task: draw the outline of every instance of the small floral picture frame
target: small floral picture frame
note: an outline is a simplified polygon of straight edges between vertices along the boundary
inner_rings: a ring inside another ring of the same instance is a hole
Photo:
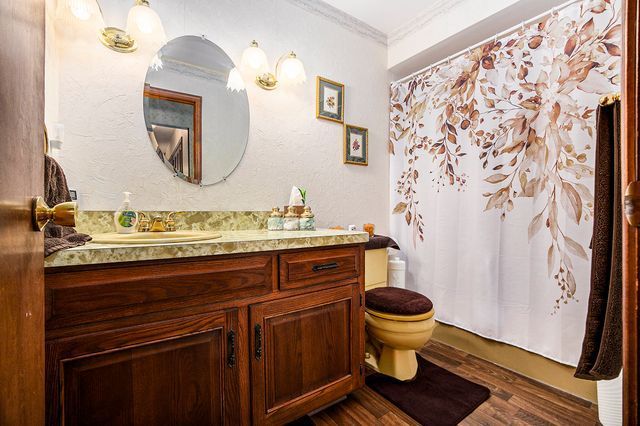
[[[348,124],[344,124],[344,164],[351,164],[367,166],[368,164],[368,129]]]
[[[344,85],[340,83],[327,79],[323,77],[317,76],[316,95],[316,117],[322,119],[343,123],[344,119]]]

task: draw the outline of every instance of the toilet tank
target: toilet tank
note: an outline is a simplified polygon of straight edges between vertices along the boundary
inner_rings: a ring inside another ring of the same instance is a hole
[[[387,286],[387,269],[388,259],[387,248],[379,248],[381,249],[365,250],[365,290],[369,290],[375,288]]]

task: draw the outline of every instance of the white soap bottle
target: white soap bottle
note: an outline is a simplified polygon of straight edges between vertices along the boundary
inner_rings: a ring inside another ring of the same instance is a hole
[[[114,223],[118,234],[127,234],[136,232],[138,220],[138,213],[131,209],[130,192],[123,192],[124,198],[122,205],[118,208],[114,214]]]

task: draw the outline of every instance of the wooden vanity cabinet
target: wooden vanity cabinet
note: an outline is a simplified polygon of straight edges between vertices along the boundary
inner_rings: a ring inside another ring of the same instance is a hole
[[[262,253],[55,268],[45,270],[46,308],[46,377],[47,425],[193,425],[282,424],[329,404],[363,385],[364,327],[363,293],[364,277],[364,245],[345,246]]]

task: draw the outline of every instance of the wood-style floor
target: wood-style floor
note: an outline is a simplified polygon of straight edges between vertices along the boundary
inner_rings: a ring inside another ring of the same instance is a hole
[[[448,370],[477,383],[487,386],[491,391],[491,397],[461,423],[463,425],[500,425],[504,424],[535,425],[597,425],[597,407],[593,404],[540,383],[481,359],[448,346],[432,341],[421,350],[421,354],[430,361]],[[311,421],[316,425],[418,425],[415,421],[369,388],[365,387],[351,395],[345,400],[326,409],[312,416]]]

